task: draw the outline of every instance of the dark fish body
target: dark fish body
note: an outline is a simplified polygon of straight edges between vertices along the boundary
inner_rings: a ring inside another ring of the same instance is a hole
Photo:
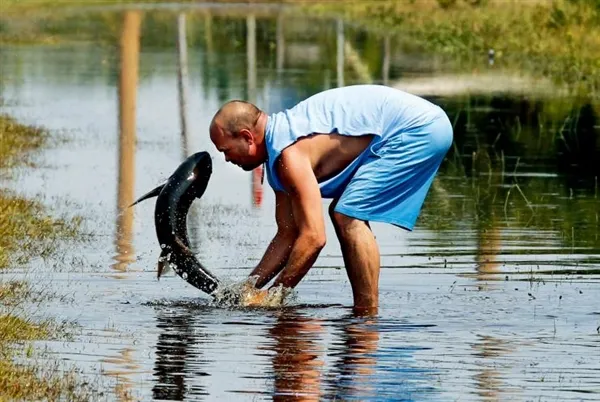
[[[221,282],[213,274],[200,263],[191,251],[187,233],[187,227],[186,222],[189,209],[194,200],[201,197],[205,191],[212,173],[212,161],[208,152],[199,152],[190,156],[177,168],[164,185],[159,186],[136,201],[132,205],[149,198],[157,196],[155,211],[155,222],[156,234],[162,251],[159,258],[158,269],[158,278],[167,266],[173,269],[180,277],[193,286],[212,296]]]

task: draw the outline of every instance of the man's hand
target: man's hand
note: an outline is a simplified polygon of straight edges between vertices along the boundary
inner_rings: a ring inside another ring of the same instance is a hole
[[[258,306],[264,306],[269,292],[268,290],[262,290],[253,288],[244,289],[242,296],[241,305],[245,307]]]
[[[281,306],[291,290],[282,287],[272,288],[268,290],[261,290],[254,287],[250,284],[243,286],[240,304],[245,307],[277,307]]]

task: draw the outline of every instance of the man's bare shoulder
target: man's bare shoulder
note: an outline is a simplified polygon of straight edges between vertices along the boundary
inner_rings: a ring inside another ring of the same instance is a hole
[[[309,154],[309,150],[308,150],[305,142],[301,141],[297,141],[289,146],[282,150],[278,159],[278,169],[287,168],[295,164],[303,159],[308,158]]]
[[[296,195],[300,189],[304,188],[308,183],[313,181],[314,176],[309,153],[303,147],[299,147],[295,144],[282,151],[277,163],[277,172],[283,186],[292,197]]]

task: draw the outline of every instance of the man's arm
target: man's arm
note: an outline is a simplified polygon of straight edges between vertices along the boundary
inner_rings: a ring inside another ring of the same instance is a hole
[[[289,258],[293,245],[297,238],[298,232],[293,216],[291,202],[289,196],[282,192],[275,191],[276,203],[276,214],[277,232],[268,247],[260,262],[250,274],[250,276],[259,275],[255,288],[261,288],[283,269]]]
[[[282,184],[290,196],[293,215],[298,232],[298,236],[293,246],[287,263],[275,281],[273,287],[281,285],[287,288],[294,288],[311,268],[325,244],[326,238],[322,206],[322,199],[318,183],[313,171],[308,155],[294,147],[289,147],[282,153],[278,171]]]

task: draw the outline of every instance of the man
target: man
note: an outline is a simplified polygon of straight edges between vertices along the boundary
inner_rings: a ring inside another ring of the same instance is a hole
[[[268,182],[275,191],[277,232],[259,263],[250,275],[259,277],[255,285],[259,290],[277,275],[272,287],[294,288],[311,268],[325,244],[326,238],[322,198],[332,198],[329,213],[339,240],[356,308],[372,308],[378,306],[380,259],[378,247],[370,227],[369,221],[387,222],[412,231],[431,183],[452,142],[452,126],[443,110],[422,98],[386,86],[372,85],[356,85],[328,90],[312,96],[290,109],[268,115],[252,104],[241,101],[231,101],[221,107],[210,124],[210,137],[219,152],[224,153],[226,160],[249,172],[264,163]]]

